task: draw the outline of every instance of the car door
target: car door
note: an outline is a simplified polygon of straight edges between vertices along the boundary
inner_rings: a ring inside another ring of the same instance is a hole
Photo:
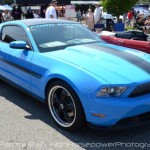
[[[2,28],[2,35],[0,45],[0,73],[4,78],[21,87],[29,91],[31,90],[30,87],[31,82],[30,71],[30,66],[33,53],[34,52],[30,49],[26,50],[27,49],[17,49],[11,48],[9,47],[9,43],[13,41],[24,41],[29,40],[25,31],[21,26],[13,25],[7,25]]]

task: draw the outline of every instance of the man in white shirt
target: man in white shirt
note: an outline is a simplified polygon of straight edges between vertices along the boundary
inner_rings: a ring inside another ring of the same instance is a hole
[[[57,19],[56,9],[55,8],[57,5],[57,1],[56,0],[52,0],[49,7],[47,9],[45,14],[45,18],[48,19]]]
[[[95,7],[96,7],[94,11],[94,20],[95,24],[99,22],[101,22],[102,8],[98,6],[100,5],[96,4]]]

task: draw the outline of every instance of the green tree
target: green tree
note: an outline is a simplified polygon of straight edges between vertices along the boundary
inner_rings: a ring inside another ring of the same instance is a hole
[[[2,3],[4,4],[8,4],[9,5],[13,3],[13,0],[3,0]]]
[[[105,11],[106,9],[107,13],[109,13],[117,17],[118,22],[119,20],[119,16],[122,15],[129,10],[135,5],[133,4],[135,4],[140,0],[102,0],[102,5]]]
[[[150,1],[150,0],[139,0],[139,3],[149,3]]]

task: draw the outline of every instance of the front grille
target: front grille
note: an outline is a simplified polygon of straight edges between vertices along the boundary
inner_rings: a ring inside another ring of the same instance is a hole
[[[146,84],[142,84],[138,86],[133,90],[129,96],[130,97],[135,97],[139,96],[150,93],[150,83],[144,83]]]

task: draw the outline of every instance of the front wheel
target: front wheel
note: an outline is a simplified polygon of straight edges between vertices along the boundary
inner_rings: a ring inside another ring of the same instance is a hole
[[[48,99],[48,106],[51,114],[55,122],[62,128],[66,130],[73,130],[77,129],[81,127],[85,124],[85,117],[84,112],[82,106],[78,97],[74,91],[69,85],[62,81],[54,81],[49,87],[47,97],[48,95],[47,101]]]

